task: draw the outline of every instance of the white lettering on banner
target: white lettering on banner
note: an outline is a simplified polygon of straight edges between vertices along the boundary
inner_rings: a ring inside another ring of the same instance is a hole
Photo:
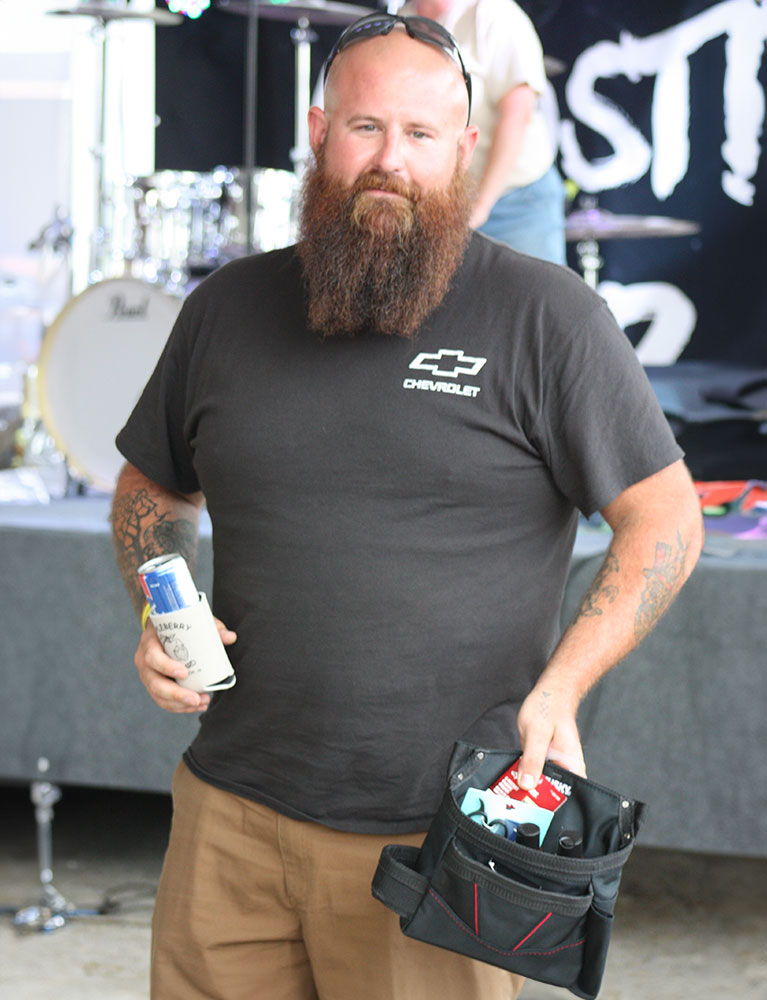
[[[690,57],[707,43],[724,35],[725,68],[723,86],[724,141],[721,154],[728,168],[721,173],[724,194],[742,205],[753,205],[754,186],[751,180],[758,169],[761,135],[765,117],[765,95],[758,77],[767,38],[767,6],[756,0],[724,0],[693,17],[656,34],[641,39],[622,31],[618,42],[601,41],[586,49],[575,61],[564,91],[573,117],[607,139],[615,153],[589,161],[582,154],[573,121],[562,120],[560,129],[563,172],[586,191],[595,192],[638,181],[649,169],[652,189],[658,200],[669,198],[689,169]],[[643,77],[655,77],[651,112],[652,146],[622,108],[595,91],[596,81],[621,75],[636,83]]]
[[[649,326],[636,347],[636,353],[642,365],[667,365],[673,363],[681,354],[691,337],[697,323],[697,311],[691,300],[676,286],[663,282],[643,282],[625,286],[616,282],[605,281],[599,284],[598,291],[607,303],[620,326],[624,329],[632,324],[649,321]]]

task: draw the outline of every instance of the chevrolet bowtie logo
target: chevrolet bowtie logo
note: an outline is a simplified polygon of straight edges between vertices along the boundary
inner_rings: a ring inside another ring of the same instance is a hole
[[[487,359],[467,356],[462,350],[441,349],[436,354],[421,353],[410,364],[409,368],[421,371],[428,371],[443,378],[454,378],[460,375],[476,376],[486,363]]]

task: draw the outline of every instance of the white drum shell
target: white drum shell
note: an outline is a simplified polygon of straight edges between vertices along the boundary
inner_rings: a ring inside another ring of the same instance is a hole
[[[181,300],[154,286],[133,278],[118,278],[92,285],[68,303],[45,334],[39,361],[39,399],[43,421],[74,474],[101,491],[113,491],[123,460],[114,443],[114,438],[129,416],[157,362],[181,306]]]

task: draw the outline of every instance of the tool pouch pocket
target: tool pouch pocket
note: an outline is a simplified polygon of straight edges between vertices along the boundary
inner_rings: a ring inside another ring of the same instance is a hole
[[[461,813],[460,804],[468,787],[488,787],[521,753],[482,749],[457,744],[443,801],[421,848],[387,845],[383,850],[373,884],[373,895],[400,915],[401,929],[409,936],[500,967],[532,979],[566,988],[583,999],[597,997],[603,974],[622,869],[630,853],[644,809],[642,805],[550,763],[543,772],[572,788],[566,802],[556,813],[540,849],[533,849],[503,838]],[[583,858],[560,857],[555,852],[560,831],[573,828],[583,832]]]

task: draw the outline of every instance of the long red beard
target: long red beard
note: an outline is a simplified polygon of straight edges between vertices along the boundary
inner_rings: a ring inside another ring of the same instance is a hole
[[[304,183],[298,253],[303,265],[308,295],[309,326],[326,336],[367,331],[412,338],[429,314],[441,303],[465,250],[469,234],[470,199],[465,173],[457,168],[447,190],[427,192],[392,175],[367,171],[350,187],[326,173],[321,155],[316,166],[310,169]],[[389,191],[399,197],[383,197],[369,193],[370,189]]]

